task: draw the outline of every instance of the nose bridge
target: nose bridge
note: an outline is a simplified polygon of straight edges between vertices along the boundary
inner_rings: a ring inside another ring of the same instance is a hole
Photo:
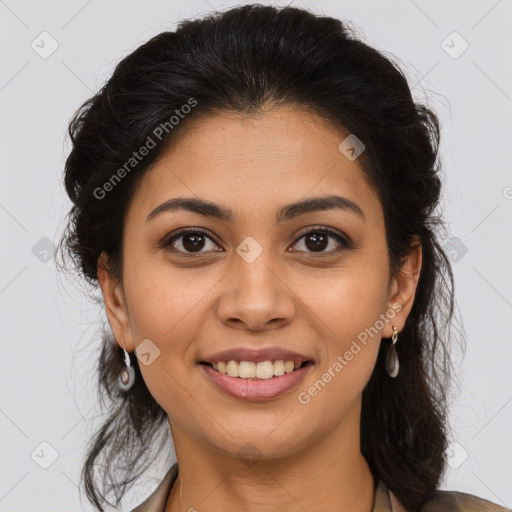
[[[223,322],[242,323],[251,329],[262,329],[271,322],[275,324],[278,319],[282,324],[290,320],[294,312],[294,302],[290,290],[283,282],[283,274],[279,272],[278,266],[270,249],[264,249],[254,240],[249,237],[237,247],[236,252],[233,256],[232,266],[224,286],[220,300],[218,312],[220,318]]]

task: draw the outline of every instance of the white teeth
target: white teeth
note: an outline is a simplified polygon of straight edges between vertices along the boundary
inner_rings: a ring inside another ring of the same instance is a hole
[[[238,367],[238,376],[242,378],[252,378],[256,377],[256,366],[255,362],[241,361]]]
[[[301,366],[301,362],[279,360],[273,361],[269,360],[257,363],[245,361],[228,360],[230,361],[220,361],[217,363],[212,363],[213,368],[221,373],[232,377],[249,378],[256,378],[266,380],[276,376],[281,376],[292,372]]]
[[[273,377],[274,370],[274,366],[272,362],[273,361],[263,361],[265,362],[260,362],[257,364],[256,371],[256,376],[260,379],[269,379]]]
[[[291,373],[294,369],[294,362],[292,361],[286,361],[284,365],[284,369],[286,373]]]
[[[239,375],[238,373],[239,365],[236,361],[232,360],[230,360],[227,364],[227,375],[233,377],[238,377]]]
[[[284,361],[282,360],[276,360],[274,364],[274,376],[279,376],[284,375],[285,372],[284,367]]]

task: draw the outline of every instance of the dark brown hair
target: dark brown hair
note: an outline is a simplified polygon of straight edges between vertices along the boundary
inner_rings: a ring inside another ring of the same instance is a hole
[[[293,7],[280,8],[251,4],[180,24],[176,30],[158,34],[122,60],[102,89],[79,108],[68,126],[72,145],[65,167],[65,188],[73,204],[61,246],[88,283],[97,286],[97,264],[101,251],[106,252],[112,274],[122,281],[122,225],[138,182],[192,119],[218,112],[255,113],[265,108],[293,105],[310,110],[364,142],[365,150],[357,160],[380,198],[383,207],[391,274],[395,277],[415,235],[421,240],[423,259],[415,300],[397,345],[401,373],[393,380],[385,372],[384,357],[390,340],[381,343],[376,366],[363,394],[361,425],[361,450],[375,478],[383,480],[408,510],[415,512],[439,485],[445,468],[447,441],[447,392],[452,365],[447,347],[454,308],[453,274],[439,237],[445,225],[436,211],[442,189],[438,153],[440,130],[438,118],[430,108],[413,100],[405,75],[393,60],[360,40],[348,23]],[[160,433],[169,431],[166,413],[151,396],[140,373],[137,358],[132,357],[137,382],[127,393],[118,389],[116,379],[123,366],[122,348],[105,332],[99,362],[99,396],[108,399],[108,418],[91,441],[82,474],[88,499],[102,512],[112,489],[118,505],[127,488],[152,462],[149,452]],[[127,172],[125,168],[134,151],[147,143],[149,136],[157,145]],[[168,128],[157,141],[154,133],[167,122]],[[112,177],[125,165],[122,180],[112,182]],[[197,104],[184,115],[183,105],[191,105],[191,99]],[[170,122],[171,116],[179,116],[179,122]],[[108,195],[101,197],[108,181]],[[100,467],[101,478],[94,473]]]

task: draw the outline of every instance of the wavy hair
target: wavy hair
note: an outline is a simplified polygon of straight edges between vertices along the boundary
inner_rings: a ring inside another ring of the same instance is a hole
[[[415,512],[440,484],[446,464],[448,392],[452,367],[448,345],[454,309],[454,281],[450,262],[442,248],[440,236],[446,226],[437,211],[442,185],[438,152],[441,126],[431,107],[414,101],[404,73],[393,59],[363,42],[348,22],[290,7],[281,8],[250,4],[198,19],[181,21],[175,30],[157,34],[119,62],[101,90],[78,108],[67,128],[73,145],[65,163],[64,184],[72,205],[59,247],[88,284],[97,287],[97,263],[102,250],[107,254],[111,274],[122,281],[122,226],[138,182],[192,120],[220,112],[251,114],[289,104],[316,113],[346,133],[354,133],[366,146],[357,161],[382,202],[391,275],[396,276],[415,236],[422,242],[422,266],[414,302],[397,346],[401,369],[396,379],[388,378],[383,359],[390,340],[382,341],[374,371],[362,394],[361,450],[375,478],[382,479],[408,510]],[[128,488],[151,464],[150,450],[159,434],[168,432],[167,416],[146,387],[135,357],[136,384],[126,393],[117,388],[116,380],[122,368],[123,352],[106,330],[98,363],[98,395],[106,400],[107,419],[89,442],[81,476],[88,500],[101,512],[113,490],[117,506]],[[107,199],[98,198],[107,183],[133,156],[133,151],[146,144],[150,136],[156,147],[110,188]],[[155,131],[184,109],[193,97],[197,105],[168,130]]]

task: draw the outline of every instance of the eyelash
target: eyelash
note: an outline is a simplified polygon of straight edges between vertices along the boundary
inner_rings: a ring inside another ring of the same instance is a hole
[[[310,229],[301,234],[291,246],[295,246],[302,239],[313,233],[326,235],[335,239],[342,247],[341,249],[332,250],[327,252],[313,253],[306,253],[308,258],[314,259],[334,255],[352,247],[352,243],[349,239],[326,227],[322,226],[318,226]],[[160,248],[172,253],[178,253],[181,257],[194,258],[200,257],[203,252],[189,253],[175,249],[172,245],[175,241],[188,234],[195,234],[204,235],[217,245],[219,245],[206,232],[196,228],[184,228],[170,238],[166,238],[160,242]],[[303,251],[295,251],[298,252],[305,252]],[[222,251],[214,251],[218,252]]]

